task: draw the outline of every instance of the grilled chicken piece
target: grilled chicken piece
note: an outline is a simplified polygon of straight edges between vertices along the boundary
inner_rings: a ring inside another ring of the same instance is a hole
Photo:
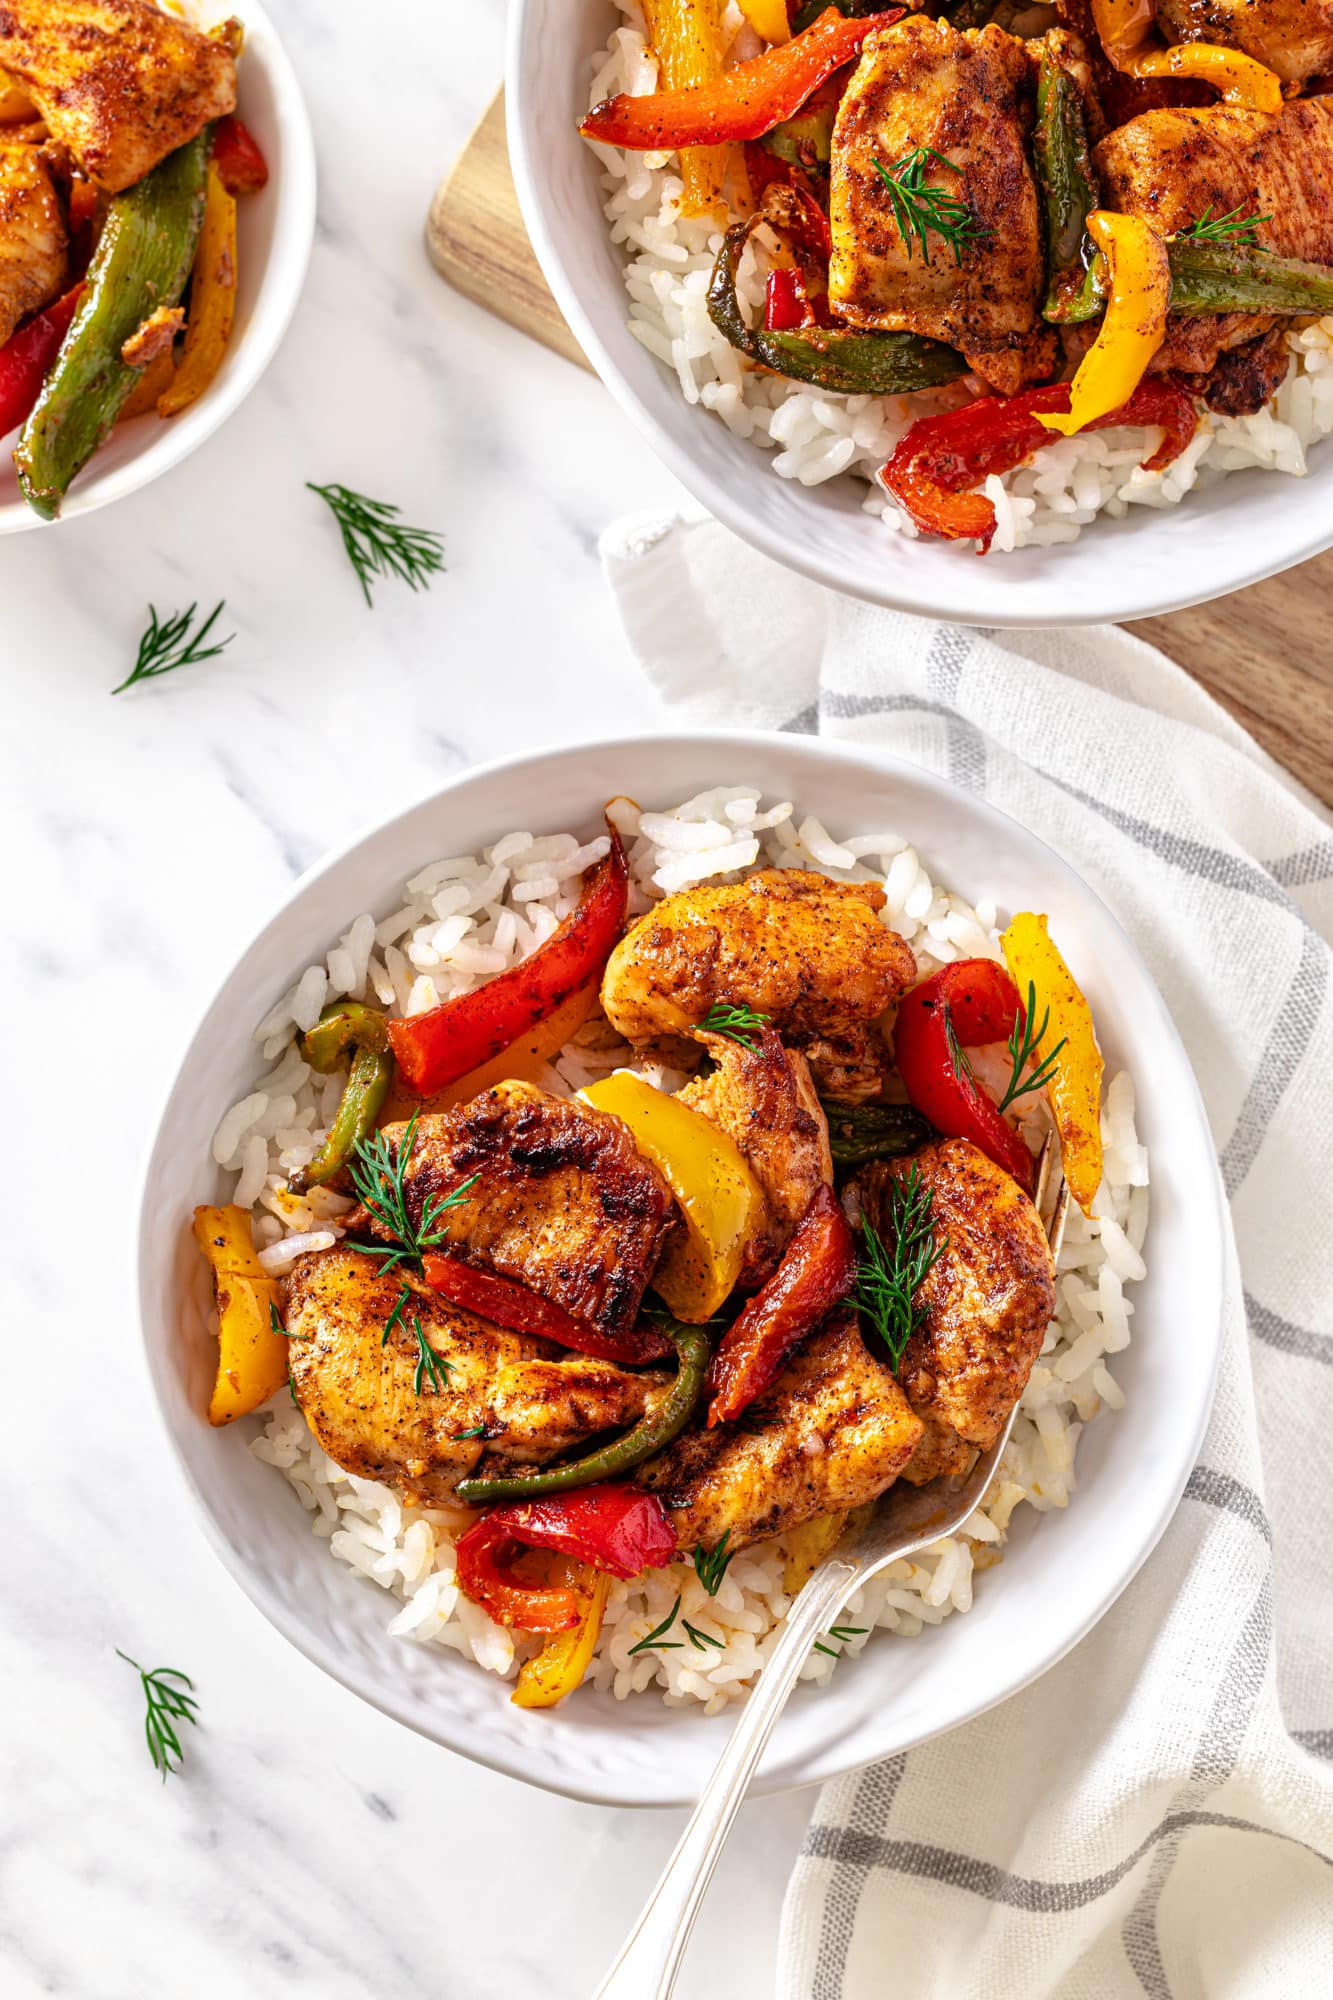
[[[1238,49],[1257,60],[1288,82],[1302,81],[1333,69],[1333,0],[1157,0],[1158,23],[1169,44],[1201,40]]]
[[[760,870],[740,884],[689,889],[663,899],[633,925],[611,956],[602,983],[602,1005],[614,1028],[630,1042],[651,1044],[689,1033],[718,1004],[743,1004],[764,1015],[784,1040],[802,1049],[820,1081],[837,1095],[878,1088],[888,1053],[866,1030],[916,977],[911,947],[877,919],[885,897],[875,884],[838,884],[808,870]]]
[[[426,1500],[442,1500],[484,1460],[487,1468],[544,1463],[602,1431],[631,1426],[667,1392],[670,1378],[660,1372],[632,1373],[611,1363],[565,1353],[546,1341],[508,1332],[448,1303],[400,1268],[384,1274],[372,1257],[339,1247],[299,1259],[288,1284],[285,1324],[290,1338],[291,1377],[297,1400],[324,1449],[345,1471],[387,1482]],[[421,1356],[416,1323],[429,1346],[446,1366],[444,1385],[436,1391],[424,1373],[419,1394],[414,1383]],[[413,1291],[410,1306],[382,1336],[405,1284]],[[482,1425],[484,1435],[462,1437]]]
[[[686,1433],[640,1471],[639,1482],[656,1492],[672,1514],[681,1550],[715,1547],[726,1534],[732,1549],[788,1530],[822,1512],[850,1509],[878,1498],[908,1462],[924,1431],[889,1368],[868,1352],[853,1312],[839,1311],[795,1356],[769,1395],[746,1411],[743,1423]]]
[[[897,1375],[909,1402],[928,1427],[921,1451],[903,1475],[914,1483],[967,1467],[973,1453],[990,1448],[1022,1393],[1055,1308],[1054,1263],[1037,1208],[1016,1182],[969,1141],[950,1139],[924,1147],[909,1158],[871,1164],[857,1179],[862,1210],[886,1242],[892,1236],[890,1185],[916,1168],[931,1195],[935,1238],[946,1244],[915,1297],[923,1321],[906,1346]]]
[[[916,14],[868,38],[837,115],[832,143],[830,303],[840,317],[856,327],[915,332],[959,347],[976,373],[1005,395],[1054,371],[1059,343],[1039,317],[1045,278],[1042,226],[1029,152],[1035,105],[1035,71],[1023,44],[995,26],[959,33],[946,23]],[[891,167],[919,147],[930,148],[950,165],[927,159],[924,180],[965,203],[977,229],[956,255],[941,235],[927,233],[928,260],[916,238],[904,241],[879,166]]]
[[[1288,103],[1277,118],[1225,105],[1148,112],[1111,132],[1093,149],[1104,207],[1149,217],[1164,235],[1179,232],[1210,210],[1215,217],[1236,210],[1269,218],[1256,223],[1255,239],[1262,248],[1314,262],[1333,263],[1333,99],[1315,98]],[[1172,316],[1152,370],[1178,369],[1199,374],[1211,369],[1219,353],[1248,343],[1274,326],[1271,316],[1235,313],[1217,316]]]
[[[236,109],[235,61],[226,41],[205,35],[144,0],[4,0],[0,7],[0,69],[18,79],[36,104],[55,139],[64,143],[90,179],[109,193],[129,187],[213,120]]]
[[[450,1193],[473,1174],[478,1177],[463,1203],[442,1215],[438,1225],[448,1231],[441,1250],[466,1256],[522,1283],[610,1336],[631,1329],[672,1213],[672,1195],[663,1177],[637,1150],[626,1124],[613,1116],[545,1094],[527,1082],[506,1081],[449,1112],[421,1117],[405,1175],[408,1209],[416,1222],[427,1204]],[[386,1126],[383,1134],[396,1150],[406,1127]]]
[[[717,1066],[709,1076],[688,1083],[678,1095],[732,1138],[744,1155],[767,1199],[768,1222],[748,1244],[742,1284],[755,1289],[770,1276],[820,1185],[833,1183],[827,1123],[804,1056],[785,1049],[776,1031],[766,1026],[755,1035],[753,1047],[747,1048],[728,1037],[701,1033],[698,1037]]]
[[[1193,394],[1200,395],[1210,409],[1229,416],[1253,415],[1264,407],[1284,381],[1292,363],[1286,324],[1280,320],[1270,332],[1242,346],[1220,354],[1210,372],[1184,381]]]
[[[5,344],[21,320],[50,302],[61,291],[66,275],[67,233],[59,199],[47,167],[35,147],[0,145],[0,347]]]

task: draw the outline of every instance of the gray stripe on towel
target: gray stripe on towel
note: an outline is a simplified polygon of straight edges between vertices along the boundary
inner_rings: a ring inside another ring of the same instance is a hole
[[[1269,1126],[1310,1043],[1324,1001],[1328,976],[1328,948],[1313,931],[1304,931],[1297,971],[1266,1043],[1231,1136],[1220,1156],[1226,1194],[1233,1196],[1246,1177],[1260,1149]]]
[[[1266,1345],[1333,1367],[1333,1336],[1300,1326],[1286,1319],[1246,1291],[1244,1300],[1250,1331]]]

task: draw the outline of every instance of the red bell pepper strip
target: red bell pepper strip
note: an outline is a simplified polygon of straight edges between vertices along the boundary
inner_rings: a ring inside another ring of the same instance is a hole
[[[389,1022],[389,1041],[403,1081],[417,1097],[431,1096],[515,1042],[590,979],[599,977],[624,925],[628,895],[628,869],[620,836],[608,819],[612,849],[587,875],[578,906],[526,961],[475,989],[421,1014]]]
[[[971,491],[992,474],[1010,471],[1051,441],[1051,433],[1036,420],[1036,411],[1068,412],[1069,384],[1055,384],[1008,398],[984,398],[957,410],[918,420],[907,432],[878,476],[891,495],[905,508],[918,528],[952,539],[978,539],[981,554],[987,553],[997,525],[994,505],[985,496]],[[1145,469],[1161,470],[1189,444],[1197,426],[1197,410],[1191,396],[1168,375],[1146,378],[1123,405],[1085,427],[1093,430],[1125,424],[1160,425],[1165,433],[1161,445],[1144,462]]]
[[[945,1136],[967,1138],[1031,1194],[1035,1184],[1035,1163],[1029,1149],[977,1083],[961,1051],[976,1044],[1005,1040],[1023,1013],[1017,989],[1008,974],[991,960],[970,958],[946,966],[911,990],[900,1004],[894,1035],[896,1065],[911,1103]]]
[[[708,1427],[733,1420],[774,1383],[793,1351],[852,1288],[856,1274],[856,1251],[851,1231],[832,1189],[821,1185],[804,1214],[773,1277],[747,1304],[724,1336],[710,1368]]]
[[[269,169],[265,156],[250,131],[236,115],[230,113],[219,120],[215,129],[212,158],[226,191],[234,196],[257,192],[268,183]]]
[[[0,437],[25,422],[37,400],[48,371],[59,350],[79,302],[83,287],[80,282],[18,329],[0,351]]]
[[[429,1253],[422,1262],[427,1283],[454,1304],[513,1331],[541,1336],[579,1353],[631,1366],[666,1358],[675,1352],[671,1342],[648,1323],[618,1336],[605,1334],[522,1284],[451,1255]]]
[[[817,324],[816,318],[799,273],[791,268],[779,268],[770,272],[766,281],[764,323],[766,331],[788,331]]]
[[[661,1500],[629,1484],[609,1482],[538,1500],[522,1501],[491,1510],[461,1537],[456,1548],[458,1581],[463,1591],[500,1623],[538,1632],[571,1629],[579,1620],[579,1601],[574,1591],[536,1586],[508,1574],[499,1554],[504,1544],[553,1549],[627,1580],[646,1569],[668,1565],[676,1553],[676,1534]]]
[[[901,6],[861,18],[846,18],[830,7],[804,32],[731,69],[716,82],[643,96],[619,94],[594,107],[579,127],[584,137],[628,149],[653,151],[758,139],[793,114],[832,73],[857,58],[867,36],[898,21],[905,10]]]

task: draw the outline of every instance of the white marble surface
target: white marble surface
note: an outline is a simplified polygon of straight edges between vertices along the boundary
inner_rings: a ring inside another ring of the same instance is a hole
[[[10,1539],[0,1645],[0,1992],[97,2000],[176,2000],[176,1996],[584,2000],[679,1831],[680,1816],[604,1812],[530,1791],[414,1739],[326,1680],[267,1628],[207,1550],[166,1460],[140,1359],[131,1281],[134,1176],[177,1050],[236,950],[291,879],[331,844],[465,762],[606,727],[654,724],[598,572],[596,534],[617,513],[665,497],[671,485],[597,384],[450,294],[424,259],[420,227],[433,186],[488,100],[502,70],[502,0],[396,0],[374,38],[350,0],[273,0],[312,105],[321,173],[319,235],[303,306],[269,377],[223,433],[157,486],[89,519],[0,543],[2,814],[8,1107],[5,1509]],[[808,1793],[747,1808],[711,1898],[681,1991],[744,2000],[770,1992],[781,1892],[813,1799]],[[308,479],[346,481],[446,533],[448,573],[424,596],[386,585],[368,612]],[[222,596],[238,638],[224,659],[112,700],[152,600],[163,610]],[[140,1692],[113,1648],[191,1672],[203,1705],[183,1778],[159,1786],[142,1743]]]

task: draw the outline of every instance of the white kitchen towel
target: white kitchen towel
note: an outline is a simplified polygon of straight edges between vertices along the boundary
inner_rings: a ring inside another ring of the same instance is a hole
[[[601,553],[633,647],[676,718],[827,734],[905,756],[984,796],[1048,840],[1109,900],[1145,954],[1185,1041],[1205,1095],[1231,1211],[1224,1359],[1213,1420],[1180,1509],[1149,1564],[1091,1636],[1036,1686],[951,1735],[824,1788],[786,1901],[778,1988],[784,2000],[1116,2000],[1326,2000],[1333,1992],[1333,1000],[1333,843],[1329,818],[1180,669],[1114,628],[987,635],[872,609],[791,577],[710,521],[644,518],[608,530]]]

